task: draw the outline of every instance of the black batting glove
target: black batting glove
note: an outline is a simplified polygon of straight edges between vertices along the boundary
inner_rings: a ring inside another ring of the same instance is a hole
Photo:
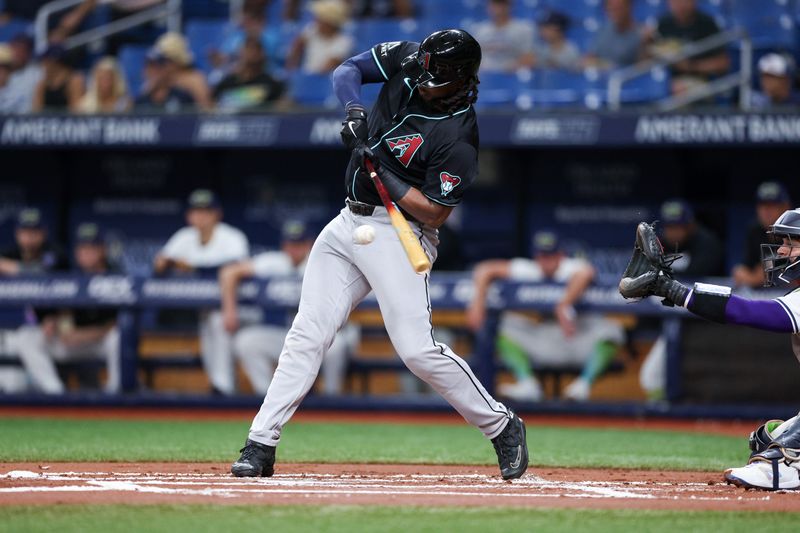
[[[346,107],[346,117],[342,124],[342,128],[340,132],[343,143],[349,149],[353,150],[358,142],[366,143],[369,136],[366,111],[364,107],[358,104],[353,104]]]
[[[367,172],[366,160],[370,161],[377,172],[379,168],[379,162],[372,149],[363,141],[356,141],[355,145],[352,150],[352,155],[353,159],[358,165],[362,169]]]

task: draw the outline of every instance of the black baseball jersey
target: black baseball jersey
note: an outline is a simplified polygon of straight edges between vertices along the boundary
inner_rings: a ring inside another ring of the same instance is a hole
[[[420,44],[404,41],[383,43],[371,48],[373,59],[386,80],[368,117],[369,144],[381,164],[413,187],[418,189],[430,200],[446,206],[456,206],[460,201],[464,191],[477,177],[478,128],[474,109],[468,105],[450,115],[433,112],[426,108],[416,89],[402,73],[401,63],[404,58],[417,52]],[[374,205],[382,205],[372,180],[359,167],[359,162],[351,159],[346,176],[347,196],[353,200]]]

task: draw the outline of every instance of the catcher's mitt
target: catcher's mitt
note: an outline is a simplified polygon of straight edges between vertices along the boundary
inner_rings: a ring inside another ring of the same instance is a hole
[[[624,298],[644,298],[655,294],[662,296],[664,282],[673,280],[671,264],[680,257],[676,254],[665,254],[663,247],[655,232],[655,225],[642,222],[637,227],[634,249],[631,259],[623,274],[619,284],[619,291]]]

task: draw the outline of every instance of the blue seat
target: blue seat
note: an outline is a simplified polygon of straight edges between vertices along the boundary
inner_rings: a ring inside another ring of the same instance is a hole
[[[480,108],[512,107],[516,105],[518,97],[524,93],[524,89],[531,84],[531,74],[526,77],[525,73],[480,73],[479,97],[476,105]]]
[[[19,33],[27,33],[31,27],[31,22],[23,19],[10,19],[7,23],[0,25],[0,42],[5,42],[10,40]]]
[[[336,106],[337,102],[332,90],[332,84],[329,74],[313,74],[297,73],[292,76],[290,81],[291,93],[294,101],[299,104],[316,107],[325,107],[332,108]]]
[[[143,70],[148,47],[140,45],[128,45],[121,48],[118,55],[118,58],[127,81],[130,93],[135,98],[141,94],[143,82]]]
[[[635,20],[641,23],[646,23],[650,25],[655,25],[658,19],[668,11],[667,4],[667,0],[639,0],[634,2],[633,12]]]
[[[602,19],[594,16],[587,16],[582,18],[573,20],[567,32],[568,39],[575,43],[578,48],[581,52],[585,52],[594,40],[602,24]]]
[[[397,20],[366,19],[355,23],[354,22],[353,33],[356,40],[355,46],[355,50],[360,52],[369,49],[377,43],[397,41],[421,41],[426,35],[425,30],[422,24],[413,19],[397,21]]]
[[[223,19],[195,19],[187,23],[186,28],[186,35],[189,46],[193,53],[197,67],[207,73],[212,70],[212,66],[209,61],[208,57],[209,53],[212,49],[218,48],[223,39],[227,24],[227,21]]]
[[[440,0],[430,1],[424,2],[422,9],[421,18],[424,24],[434,29],[441,29],[457,27],[464,27],[487,18],[486,6],[486,2],[482,0]]]
[[[194,18],[225,18],[229,17],[230,11],[229,0],[191,0],[182,2],[182,12],[184,20],[188,20]]]
[[[587,95],[597,95],[605,86],[605,80],[597,71],[574,72],[559,70],[543,70],[538,72],[538,76],[534,79],[532,97],[534,107],[556,107],[584,105]]]
[[[593,17],[597,18],[602,16],[603,6],[603,0],[546,0],[547,7],[552,10],[567,14],[573,22],[586,17]]]
[[[380,91],[383,86],[383,83],[371,83],[362,85],[361,90],[361,96],[362,100],[367,107],[371,106],[375,102],[376,102]]]
[[[736,2],[732,7],[731,19],[734,25],[746,29],[756,47],[765,48],[794,48],[796,41],[796,24],[791,12],[791,8],[785,0],[762,0],[758,2]]]
[[[630,80],[623,84],[621,94],[621,99],[623,104],[639,104],[653,102],[670,96],[670,78],[667,70],[660,68],[654,68],[649,73]]]

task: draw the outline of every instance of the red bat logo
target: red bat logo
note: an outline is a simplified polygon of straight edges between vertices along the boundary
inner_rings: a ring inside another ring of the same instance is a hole
[[[442,197],[448,196],[461,182],[461,178],[457,176],[452,175],[447,172],[440,172],[441,189],[441,193]]]
[[[404,167],[408,167],[413,157],[420,147],[425,142],[421,134],[411,134],[392,138],[386,140],[390,150]]]

